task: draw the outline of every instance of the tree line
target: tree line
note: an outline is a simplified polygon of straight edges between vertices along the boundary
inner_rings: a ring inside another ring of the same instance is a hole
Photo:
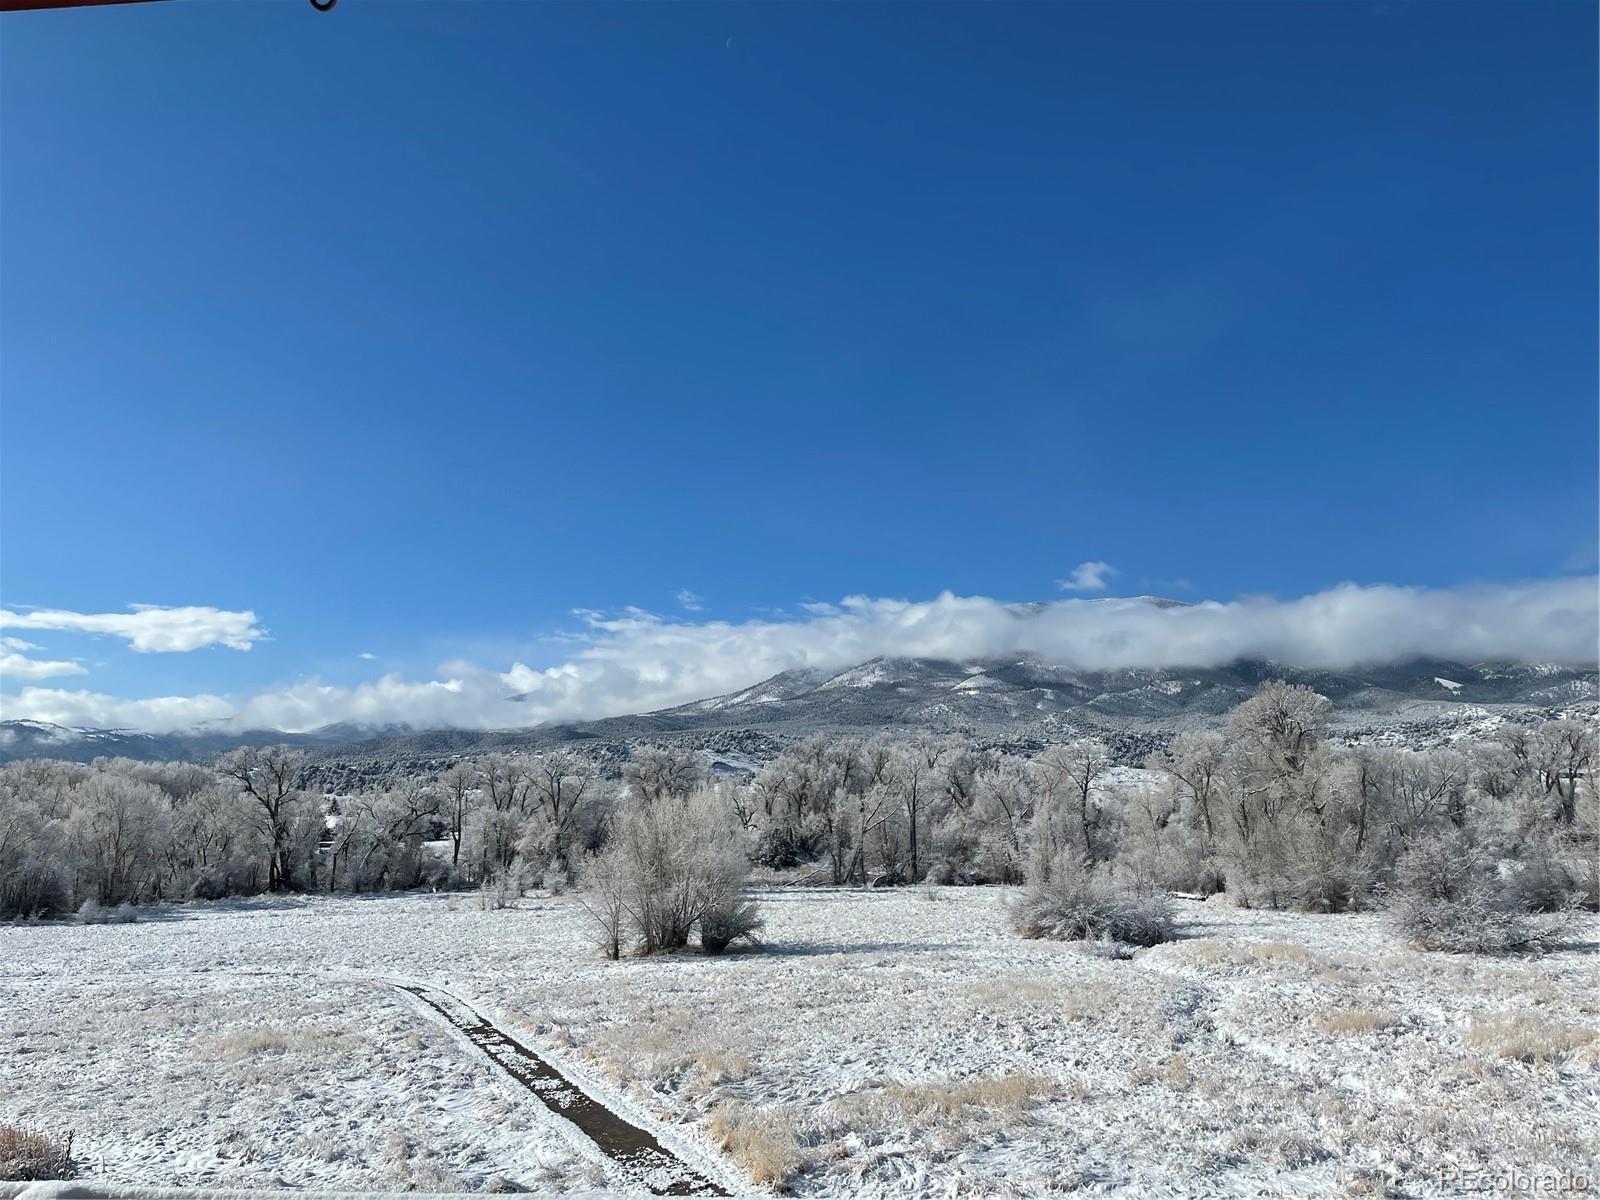
[[[1596,724],[1573,719],[1501,727],[1493,736],[1428,750],[1338,743],[1330,734],[1330,702],[1308,688],[1272,681],[1232,712],[1221,729],[1181,733],[1136,771],[1115,767],[1105,743],[1084,737],[1023,757],[933,735],[811,736],[745,777],[713,779],[702,756],[679,749],[637,745],[616,779],[578,751],[486,756],[347,796],[310,789],[305,755],[288,747],[235,749],[210,766],[103,759],[87,766],[37,759],[0,767],[0,917],[48,915],[101,906],[283,891],[362,891],[450,886],[504,891],[583,884],[591,911],[607,912],[608,952],[682,945],[693,928],[724,944],[752,925],[738,898],[751,863],[794,881],[848,885],[1086,881],[1140,893],[1226,894],[1238,904],[1335,912],[1376,906],[1405,883],[1422,853],[1478,864],[1457,887],[1530,912],[1598,902]],[[629,887],[653,872],[651,888]]]

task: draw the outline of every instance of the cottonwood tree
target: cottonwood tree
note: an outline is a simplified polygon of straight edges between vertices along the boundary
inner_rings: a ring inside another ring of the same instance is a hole
[[[1098,810],[1094,800],[1096,787],[1112,763],[1106,745],[1096,739],[1083,738],[1061,745],[1049,747],[1034,760],[1033,769],[1037,798],[1034,822],[1036,853],[1047,863],[1074,844],[1086,867],[1092,867],[1102,856],[1102,848],[1097,844]]]
[[[502,879],[515,864],[527,814],[528,775],[525,761],[501,754],[490,754],[479,761],[479,777],[482,801],[478,807],[474,824],[478,848],[479,872],[482,879]]]
[[[473,812],[477,806],[479,797],[479,771],[468,762],[462,759],[440,773],[437,782],[448,834],[452,844],[451,869],[459,869],[463,839]]]
[[[569,750],[559,750],[531,759],[527,769],[529,806],[534,820],[524,838],[524,857],[536,857],[542,863],[552,863],[569,881],[573,874],[571,847],[577,833],[600,793],[599,772],[588,758]]]
[[[252,882],[259,869],[263,844],[249,798],[234,787],[223,785],[208,771],[209,783],[199,791],[170,799],[167,823],[169,834],[164,854],[165,868],[161,890],[177,896],[214,899],[236,892],[252,890]]]
[[[1007,884],[1022,882],[1026,865],[1025,840],[1035,812],[1035,794],[1032,776],[1025,761],[1013,756],[1002,756],[975,773],[970,821],[975,834],[976,850],[975,865],[981,878]]]
[[[80,890],[102,905],[113,905],[139,899],[153,886],[167,829],[162,793],[155,786],[121,775],[98,772],[75,789],[73,809],[67,823],[67,837],[76,861]]]
[[[239,789],[254,802],[257,810],[257,822],[267,846],[268,890],[277,891],[295,886],[295,834],[308,802],[304,792],[306,757],[303,751],[280,745],[266,748],[240,747],[223,755],[217,762],[218,772],[238,785]]]
[[[922,878],[919,838],[921,828],[927,818],[927,809],[941,797],[941,785],[947,781],[941,770],[942,763],[954,750],[947,741],[917,735],[905,742],[889,766],[887,774],[905,821],[909,877],[913,882]]]
[[[639,746],[634,749],[622,772],[624,785],[631,796],[645,803],[651,803],[670,798],[682,799],[707,778],[708,773],[701,756],[690,751],[650,746]]]
[[[56,806],[30,764],[11,763],[0,772],[0,918],[24,917],[58,910],[68,902],[71,887],[65,868],[66,858],[64,820],[51,812]]]
[[[1556,820],[1563,826],[1569,828],[1576,823],[1578,784],[1596,757],[1596,734],[1594,725],[1570,718],[1542,723],[1530,740],[1529,757],[1548,794],[1554,796]]]
[[[1192,807],[1208,845],[1216,839],[1219,798],[1225,766],[1226,749],[1222,733],[1215,731],[1186,731],[1176,736],[1166,748],[1149,756],[1146,761],[1147,768],[1167,776],[1179,790],[1179,797]]]
[[[415,886],[418,881],[418,858],[421,845],[440,819],[442,796],[420,780],[407,778],[390,788],[353,797],[346,810],[355,812],[367,834],[351,861],[351,875],[357,887],[398,886]]]

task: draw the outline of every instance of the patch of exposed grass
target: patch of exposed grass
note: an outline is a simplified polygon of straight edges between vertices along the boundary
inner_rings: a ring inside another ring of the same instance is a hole
[[[1060,988],[1039,979],[1016,975],[1009,975],[977,982],[968,989],[968,997],[976,1007],[994,1011],[1006,1011],[1024,1007],[1044,1005],[1060,994]]]
[[[279,1026],[263,1026],[245,1033],[228,1035],[213,1040],[211,1044],[219,1060],[231,1062],[262,1054],[325,1054],[353,1049],[360,1044],[361,1038],[338,1030],[323,1028],[298,1028]]]
[[[771,1108],[758,1112],[743,1104],[725,1104],[714,1110],[708,1125],[708,1133],[715,1142],[735,1159],[757,1185],[785,1191],[789,1179],[800,1165],[801,1159],[797,1122],[787,1108]]]
[[[1399,1022],[1392,1015],[1371,1010],[1359,1009],[1331,1010],[1314,1017],[1314,1023],[1321,1032],[1330,1035],[1349,1035],[1370,1033],[1393,1026]]]
[[[1575,1057],[1580,1061],[1600,1063],[1600,1030],[1567,1024],[1536,1017],[1508,1015],[1499,1018],[1473,1022],[1462,1039],[1465,1045],[1500,1058],[1534,1064],[1563,1062]]]
[[[1309,967],[1314,961],[1314,957],[1306,947],[1297,943],[1277,941],[1265,941],[1251,947],[1251,953],[1257,960],[1301,967]]]
[[[0,1124],[0,1180],[19,1181],[70,1179],[74,1171],[71,1155],[73,1135],[71,1130],[59,1137],[7,1124]]]
[[[1021,1113],[1036,1099],[1056,1092],[1055,1086],[1041,1075],[1027,1074],[959,1078],[939,1077],[911,1083],[888,1079],[871,1088],[840,1097],[831,1106],[836,1116],[852,1127],[884,1130],[917,1131],[933,1126],[951,1125],[993,1113]]]

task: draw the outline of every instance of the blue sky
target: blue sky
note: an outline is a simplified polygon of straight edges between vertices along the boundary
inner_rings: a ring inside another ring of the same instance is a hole
[[[441,663],[557,667],[618,632],[571,614],[641,608],[672,626],[833,619],[799,606],[846,597],[1054,599],[1080,562],[1110,563],[1100,594],[1160,592],[1188,599],[1318,595],[1342,581],[1442,589],[1591,577],[1596,550],[1596,13],[1591,4],[574,5],[344,1],[326,16],[301,3],[177,4],[8,15],[0,29],[0,603],[13,612],[125,613],[133,603],[255,614],[245,653],[215,639],[190,651],[136,650],[127,633],[13,628],[34,660],[78,661],[78,675],[5,679],[6,715],[144,719],[104,703],[17,699],[22,686],[134,699],[458,677]],[[621,690],[571,706],[574,715],[661,699]],[[723,680],[681,671],[679,691]]]

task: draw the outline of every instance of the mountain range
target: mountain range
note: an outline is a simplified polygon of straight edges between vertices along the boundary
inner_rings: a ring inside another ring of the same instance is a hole
[[[634,740],[669,741],[710,749],[741,761],[765,758],[789,741],[816,732],[864,732],[893,729],[962,733],[981,743],[1029,748],[1089,733],[1105,737],[1129,759],[1183,729],[1215,725],[1265,679],[1282,678],[1312,687],[1333,701],[1336,734],[1350,738],[1379,738],[1422,744],[1495,723],[1600,708],[1600,686],[1594,668],[1525,663],[1457,663],[1429,660],[1342,670],[1301,669],[1254,659],[1215,668],[1091,671],[1016,656],[963,662],[916,658],[875,658],[840,671],[788,670],[739,691],[645,714],[511,730],[366,729],[345,724],[293,735],[269,730],[155,735],[124,730],[71,728],[24,720],[0,721],[0,761],[26,757],[53,757],[84,761],[103,755],[204,761],[235,745],[286,742],[304,747],[318,760],[422,762],[455,755],[579,743],[619,748]]]

